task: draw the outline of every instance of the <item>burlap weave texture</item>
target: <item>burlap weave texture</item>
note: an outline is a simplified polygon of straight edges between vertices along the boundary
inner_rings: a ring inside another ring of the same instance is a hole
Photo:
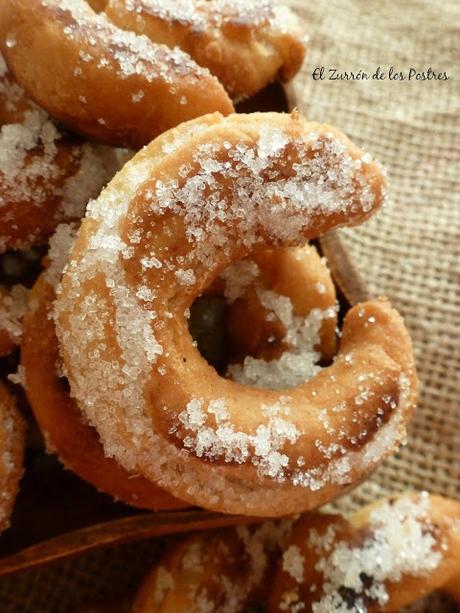
[[[303,20],[305,30],[310,36],[310,52],[301,74],[296,78],[295,91],[300,109],[309,119],[335,124],[386,165],[391,186],[389,206],[366,225],[340,234],[371,295],[386,294],[401,311],[412,334],[422,389],[418,411],[411,426],[407,446],[378,470],[375,476],[338,504],[346,511],[384,494],[409,488],[425,489],[460,498],[460,72],[460,3],[455,0],[437,1],[330,0],[326,1],[289,0]],[[121,586],[132,587],[146,568],[147,561],[156,549],[151,543],[91,554],[42,571],[32,571],[17,577],[0,580],[0,611],[44,613],[75,611],[78,604],[106,594]],[[447,71],[448,81],[329,81],[327,70],[375,72],[377,66],[407,73],[409,69]],[[324,65],[327,79],[314,81],[312,71]]]
[[[306,26],[312,33],[311,50],[301,75],[295,82],[295,94],[301,109],[311,120],[326,121],[338,126],[384,163],[389,175],[389,202],[387,207],[364,226],[339,232],[342,240],[371,295],[386,294],[403,314],[412,336],[421,386],[419,406],[410,429],[407,446],[383,465],[372,479],[339,504],[346,510],[381,495],[409,488],[424,489],[456,497],[460,496],[460,237],[460,84],[458,72],[460,27],[460,5],[456,2],[416,2],[336,1],[316,4],[292,0],[292,4],[305,20]],[[407,77],[411,67],[418,72],[447,72],[449,80],[372,80],[378,66],[386,76],[392,66]],[[363,71],[371,75],[369,80],[342,81],[328,79],[336,68],[337,73]],[[325,80],[313,80],[312,72],[323,65],[325,69]]]

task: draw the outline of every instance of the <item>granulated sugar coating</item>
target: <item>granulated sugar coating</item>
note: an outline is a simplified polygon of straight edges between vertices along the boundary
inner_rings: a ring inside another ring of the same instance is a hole
[[[178,49],[169,49],[162,45],[153,45],[148,38],[114,27],[103,14],[95,15],[84,0],[42,0],[43,6],[68,12],[71,17],[65,31],[66,36],[71,40],[84,37],[89,44],[84,46],[85,51],[80,52],[80,59],[86,63],[99,62],[100,68],[104,68],[104,59],[99,55],[100,51],[96,46],[98,42],[103,41],[108,53],[112,52],[117,64],[117,76],[121,79],[125,79],[134,74],[142,74],[149,83],[160,78],[173,85],[175,76],[184,76],[191,73],[201,74],[207,74],[206,69],[202,69],[195,64],[187,54],[182,52]]]
[[[78,227],[78,223],[71,223],[67,224],[62,224],[58,225],[55,232],[49,241],[49,247],[47,255],[48,265],[43,273],[44,277],[48,283],[55,288],[58,284],[65,266],[68,255],[75,240]]]
[[[27,297],[28,291],[23,285],[17,284],[9,290],[0,285],[0,357],[9,354],[20,342],[22,331],[21,322],[27,308]]]
[[[460,506],[458,502],[424,493],[416,494],[408,493],[367,506],[348,521],[338,516],[318,514],[301,518],[293,527],[274,586],[268,611],[311,611],[315,613],[328,613],[332,611],[364,613],[372,611],[423,611],[423,602],[418,600],[436,589],[456,590],[458,571],[458,553],[460,545],[460,532],[458,525]],[[420,602],[413,608],[401,608],[416,601]]]
[[[66,267],[56,305],[56,325],[72,393],[84,415],[98,431],[106,452],[126,468],[148,477],[179,497],[202,506],[230,512],[275,516],[309,508],[333,497],[372,469],[404,437],[405,423],[412,409],[416,388],[410,343],[401,319],[384,300],[367,303],[351,311],[345,322],[341,349],[335,362],[304,384],[280,392],[246,387],[220,377],[200,356],[188,332],[187,312],[192,302],[223,270],[258,247],[300,244],[336,225],[362,222],[384,202],[385,182],[380,167],[333,128],[305,122],[299,115],[268,114],[230,116],[208,115],[163,134],[131,160],[89,208]]]
[[[302,384],[321,370],[318,363],[322,356],[322,349],[335,345],[337,303],[332,281],[328,272],[314,248],[305,246],[297,249],[270,250],[256,254],[261,268],[253,259],[240,260],[225,270],[220,276],[223,294],[227,301],[226,319],[228,340],[231,344],[231,352],[239,357],[239,361],[231,360],[226,376],[239,383],[265,389],[283,389]],[[323,296],[326,292],[326,285],[321,293],[316,291],[317,279],[327,276],[328,296]],[[325,320],[331,320],[332,325],[324,326]],[[248,334],[253,338],[245,339],[244,334]]]
[[[260,273],[259,268],[256,263],[250,260],[241,260],[230,266],[222,272],[220,276],[225,283],[224,295],[228,302],[233,302],[244,295],[246,289],[255,282]]]
[[[282,567],[283,571],[287,572],[297,583],[302,583],[304,579],[304,559],[298,546],[296,545],[290,545],[284,552],[282,558]]]
[[[250,259],[241,260],[224,271],[216,282],[206,292],[212,295],[222,295],[226,298],[225,313],[225,333],[230,367],[227,372],[238,382],[273,389],[293,387],[305,381],[319,371],[317,364],[320,359],[323,365],[331,362],[337,351],[337,296],[330,272],[314,247],[308,244],[300,247],[282,247],[257,250]]]
[[[311,378],[322,369],[318,364],[321,355],[314,349],[319,342],[320,329],[324,319],[336,316],[336,309],[332,308],[325,311],[318,309],[313,309],[305,319],[294,315],[291,301],[286,297],[277,295],[273,292],[259,291],[262,304],[278,317],[286,328],[287,332],[285,339],[290,349],[282,353],[280,358],[269,361],[247,356],[242,365],[236,364],[229,367],[228,374],[233,380],[245,385],[252,385],[256,387],[267,389],[282,389],[297,386]]]
[[[0,252],[9,249],[27,248],[34,244],[44,243],[59,222],[79,218],[83,215],[89,199],[97,195],[120,166],[118,152],[109,148],[82,142],[78,139],[62,133],[48,115],[27,97],[25,93],[12,79],[7,70],[2,56],[0,58],[0,119],[2,123],[0,135]]]
[[[370,536],[358,547],[354,547],[345,542],[336,543],[329,550],[314,533],[311,537],[317,547],[324,548],[328,555],[320,560],[315,567],[324,577],[323,589],[325,594],[318,603],[314,603],[312,608],[314,613],[328,613],[332,610],[348,609],[347,601],[340,593],[341,586],[359,595],[355,608],[365,610],[366,599],[375,602],[382,606],[389,600],[385,586],[385,581],[400,581],[403,575],[410,575],[414,576],[427,574],[437,566],[443,557],[435,548],[437,544],[433,535],[428,531],[427,514],[429,507],[429,498],[422,496],[414,502],[410,497],[400,499],[394,504],[385,503],[370,514],[369,523]]]
[[[283,23],[278,14],[286,11],[294,21],[294,14],[281,7],[272,0],[213,0],[209,1],[197,0],[168,0],[164,1],[158,0],[123,0],[127,10],[136,13],[146,12],[164,20],[173,21],[178,21],[182,24],[190,27],[193,31],[202,32],[211,25],[218,26],[227,23],[259,27],[263,24],[268,24],[282,28],[288,27],[289,23]]]
[[[22,122],[25,110],[38,110],[39,107],[31,100],[26,97],[24,91],[14,80],[9,73],[6,63],[2,54],[0,53],[0,124]]]
[[[26,112],[23,124],[11,124],[2,126],[0,137],[0,181],[1,187],[0,208],[6,208],[5,218],[12,217],[18,213],[9,211],[14,207],[27,206],[32,199],[38,217],[42,206],[52,209],[46,213],[58,220],[71,219],[81,217],[84,213],[88,200],[93,197],[114,173],[116,166],[111,152],[90,144],[63,143],[61,134],[42,110]],[[34,235],[24,237],[22,246],[33,243]]]

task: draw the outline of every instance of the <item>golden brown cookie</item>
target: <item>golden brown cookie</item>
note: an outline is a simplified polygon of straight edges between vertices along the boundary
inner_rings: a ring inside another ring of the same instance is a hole
[[[188,331],[189,306],[226,267],[261,248],[299,245],[337,225],[362,223],[384,202],[385,180],[381,167],[333,127],[305,121],[299,114],[262,113],[250,115],[207,115],[162,135],[133,158],[92,205],[80,229],[64,273],[56,306],[56,327],[71,391],[82,413],[97,430],[107,455],[113,456],[125,469],[139,473],[189,503],[226,512],[265,516],[277,516],[312,508],[334,497],[365,477],[405,438],[405,426],[413,410],[417,387],[410,338],[399,314],[383,299],[356,306],[345,319],[339,353],[333,364],[297,387],[275,391],[252,388],[224,379],[202,359]]]
[[[0,531],[5,530],[9,525],[9,521],[19,487],[19,482],[23,473],[23,459],[25,440],[25,425],[20,415],[13,397],[9,392],[4,383],[0,382],[0,498]]]
[[[151,42],[148,38],[121,30],[111,23],[104,14],[96,14],[84,0],[12,0],[6,4],[0,2],[0,46],[9,67],[20,84],[35,101],[51,115],[72,130],[86,137],[108,144],[140,148],[162,132],[183,122],[209,112],[218,111],[227,114],[233,112],[233,106],[223,87],[208,70],[199,66],[184,51]]]
[[[301,611],[318,613],[345,610],[396,612],[436,590],[445,591],[460,603],[460,502],[435,495],[407,493],[385,499],[367,506],[347,519],[337,515],[319,514],[305,515],[297,521],[287,542],[270,597],[269,612],[294,612]]]

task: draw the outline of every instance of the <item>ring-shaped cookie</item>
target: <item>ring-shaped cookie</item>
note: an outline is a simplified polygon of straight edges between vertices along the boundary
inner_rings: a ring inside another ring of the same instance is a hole
[[[403,494],[368,505],[347,519],[341,516],[320,513],[302,516],[294,525],[286,546],[271,592],[268,610],[272,613],[301,611],[318,613],[342,610],[397,612],[435,591],[443,591],[460,603],[460,502],[437,495]]]
[[[29,295],[30,307],[24,321],[24,334],[21,346],[21,363],[27,385],[26,392],[35,417],[44,436],[49,450],[56,453],[65,466],[93,485],[99,490],[133,506],[158,510],[181,508],[187,505],[175,499],[148,480],[128,474],[114,460],[104,457],[103,450],[95,430],[83,422],[76,405],[70,396],[64,379],[60,377],[56,369],[59,359],[58,344],[52,318],[52,304],[55,300],[54,281],[55,272],[41,274]],[[292,299],[302,315],[313,309],[327,308],[335,302],[335,293],[331,279],[314,248],[305,247],[296,249],[277,249],[279,259],[275,262],[274,253],[267,251],[259,253],[255,259],[262,270],[264,284],[279,291],[283,291]],[[259,326],[258,343],[259,349],[266,344],[266,337],[272,333],[272,328],[267,326],[264,309],[260,305],[257,311],[252,310],[250,305],[244,299],[238,306],[238,319],[244,319],[244,308],[253,325]],[[58,252],[60,258],[70,239],[74,229],[62,226],[51,242],[51,250]],[[335,339],[335,331],[328,318],[324,323],[321,341],[327,351]],[[245,350],[245,336],[234,320],[230,330],[234,334],[233,345],[241,351]],[[315,287],[321,281],[327,289],[318,293]],[[286,268],[287,263],[298,264],[298,268]],[[2,335],[0,326],[0,356]],[[276,355],[282,350],[278,347]]]
[[[304,58],[305,44],[295,15],[288,7],[279,5],[271,0],[247,0],[237,3],[226,0],[178,0],[108,0],[104,9],[109,19],[121,28],[147,35],[153,42],[165,44],[171,48],[178,47],[189,54],[199,65],[208,68],[219,80],[233,99],[238,100],[253,95],[276,78],[287,81],[293,78],[300,68]]]
[[[209,115],[183,125],[159,137],[130,161],[89,209],[68,260],[55,309],[58,337],[71,389],[80,409],[99,433],[106,452],[127,469],[143,474],[180,498],[205,507],[226,512],[276,516],[311,508],[333,498],[366,476],[405,437],[405,425],[413,409],[417,388],[410,338],[399,315],[382,299],[353,307],[345,319],[339,353],[333,364],[299,387],[275,392],[238,385],[219,376],[199,354],[188,331],[187,313],[194,300],[228,265],[262,247],[301,244],[335,226],[363,222],[384,202],[385,179],[380,167],[335,128],[304,121],[298,114],[263,113],[250,115]]]
[[[7,3],[0,3],[0,46],[8,64],[18,82],[38,104],[70,129],[86,137],[108,144],[138,148],[146,144],[163,131],[208,112],[217,111],[227,114],[232,112],[233,106],[222,85],[205,68],[201,68],[184,52],[153,43],[145,37],[121,30],[114,25],[102,14],[96,14],[84,0],[12,0]]]

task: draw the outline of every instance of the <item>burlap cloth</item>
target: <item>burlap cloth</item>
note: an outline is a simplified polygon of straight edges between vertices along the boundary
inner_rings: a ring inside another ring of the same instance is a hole
[[[416,0],[405,2],[373,0],[291,0],[311,37],[311,48],[306,64],[294,84],[300,108],[310,119],[334,123],[384,163],[390,176],[390,201],[388,207],[363,227],[340,232],[372,295],[387,294],[403,314],[412,334],[422,388],[418,411],[410,428],[407,446],[383,465],[372,478],[339,504],[346,510],[386,493],[409,488],[421,488],[455,497],[460,497],[460,170],[460,93],[458,68],[460,36],[460,4],[457,0],[441,1]],[[40,570],[0,580],[0,611],[61,612],[74,611],[78,605],[110,594],[113,598],[135,586],[158,550],[155,541],[98,552]],[[314,81],[311,71],[320,66],[346,71],[364,70],[372,75],[377,67],[406,72],[410,69],[448,71],[448,81]]]

